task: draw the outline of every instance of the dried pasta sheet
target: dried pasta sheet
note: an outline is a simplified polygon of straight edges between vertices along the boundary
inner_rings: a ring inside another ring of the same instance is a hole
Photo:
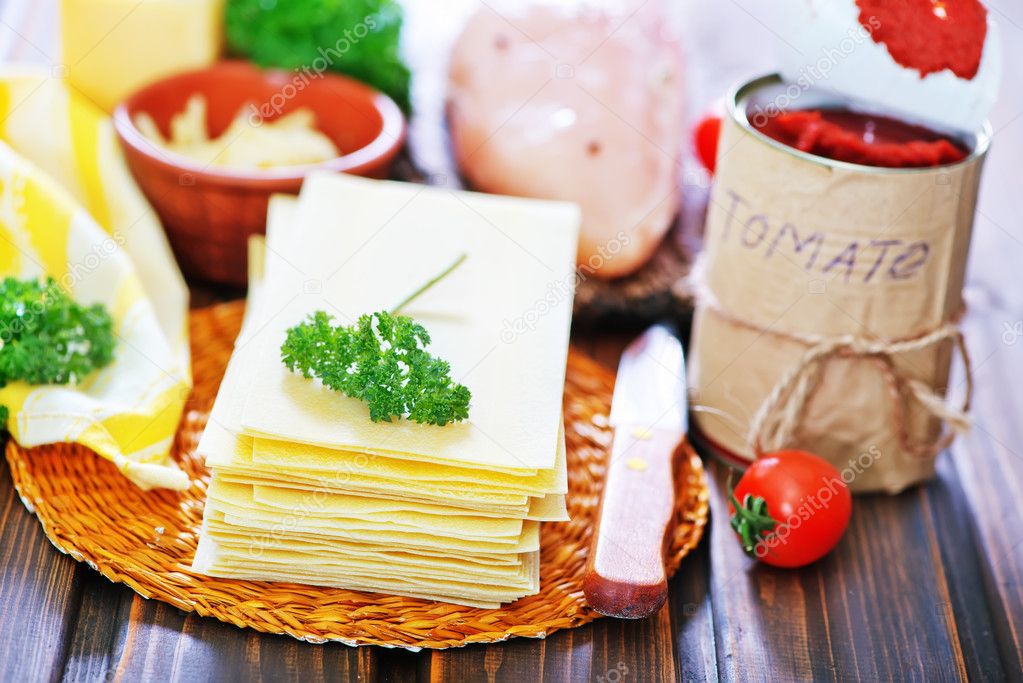
[[[340,175],[314,175],[305,182],[293,221],[302,227],[303,259],[297,262],[302,272],[267,273],[267,322],[249,341],[259,349],[242,357],[243,374],[253,379],[240,421],[244,432],[274,439],[398,457],[402,454],[499,471],[554,468],[567,354],[579,213],[575,205],[483,195]],[[469,421],[439,428],[403,420],[386,423],[370,422],[365,404],[289,372],[280,361],[280,347],[287,329],[320,309],[347,323],[366,313],[391,308],[463,253],[468,257],[462,265],[403,311],[430,330],[433,352],[451,362],[453,377],[469,386],[473,395]]]
[[[567,520],[567,453],[561,412],[579,215],[574,205],[494,197],[342,176],[313,176],[307,180],[299,199],[276,197],[271,201],[266,238],[250,244],[250,292],[245,321],[198,449],[213,473],[194,568],[216,577],[307,583],[492,607],[539,591],[540,521]],[[451,362],[453,378],[469,386],[473,397],[468,421],[439,427],[399,421],[372,423],[366,405],[285,370],[279,355],[286,330],[319,309],[347,325],[364,313],[388,309],[464,253],[468,256],[461,266],[402,312],[426,326],[432,337],[431,351]]]

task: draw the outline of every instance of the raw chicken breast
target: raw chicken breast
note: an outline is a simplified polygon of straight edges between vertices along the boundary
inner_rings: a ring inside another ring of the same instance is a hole
[[[583,272],[610,278],[632,273],[650,258],[676,216],[680,200],[678,177],[684,126],[683,64],[679,45],[669,26],[660,0],[649,0],[643,4],[619,3],[609,6],[522,3],[482,8],[470,19],[455,46],[449,74],[448,115],[453,145],[461,171],[476,189],[493,193],[574,201],[582,207],[583,223],[577,259]]]

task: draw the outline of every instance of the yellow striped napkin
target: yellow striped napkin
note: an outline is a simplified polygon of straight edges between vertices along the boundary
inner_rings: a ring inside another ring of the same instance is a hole
[[[113,315],[117,340],[114,362],[76,386],[30,386],[17,381],[0,390],[0,402],[10,410],[9,431],[19,444],[28,447],[57,442],[78,442],[116,464],[119,470],[142,488],[186,488],[189,480],[168,455],[191,383],[187,325],[187,290],[155,214],[133,181],[123,159],[109,118],[58,80],[39,70],[0,71],[0,276],[31,277],[52,276],[81,303],[103,302]]]

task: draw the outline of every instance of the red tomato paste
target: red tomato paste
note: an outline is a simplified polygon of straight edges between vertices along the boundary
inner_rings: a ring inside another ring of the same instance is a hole
[[[893,59],[902,66],[917,70],[921,77],[948,69],[960,78],[972,79],[979,69],[987,28],[987,9],[977,0],[855,0],[859,10],[859,23],[869,31],[875,43],[883,44]]]
[[[931,167],[959,162],[967,156],[967,150],[951,140],[925,128],[908,124],[892,118],[870,115],[840,109],[823,109],[786,112],[767,117],[757,117],[756,129],[769,137],[801,151],[835,160],[880,167]]]

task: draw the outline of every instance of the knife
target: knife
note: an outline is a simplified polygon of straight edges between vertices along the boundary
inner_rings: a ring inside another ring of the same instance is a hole
[[[657,611],[667,598],[667,581],[664,568],[664,540],[673,513],[675,497],[673,469],[674,454],[686,436],[688,424],[683,350],[679,339],[663,325],[654,325],[626,348],[621,359],[612,400],[610,423],[614,431],[612,447],[598,520],[591,543],[583,588],[588,604],[602,614],[623,618],[643,618]]]

